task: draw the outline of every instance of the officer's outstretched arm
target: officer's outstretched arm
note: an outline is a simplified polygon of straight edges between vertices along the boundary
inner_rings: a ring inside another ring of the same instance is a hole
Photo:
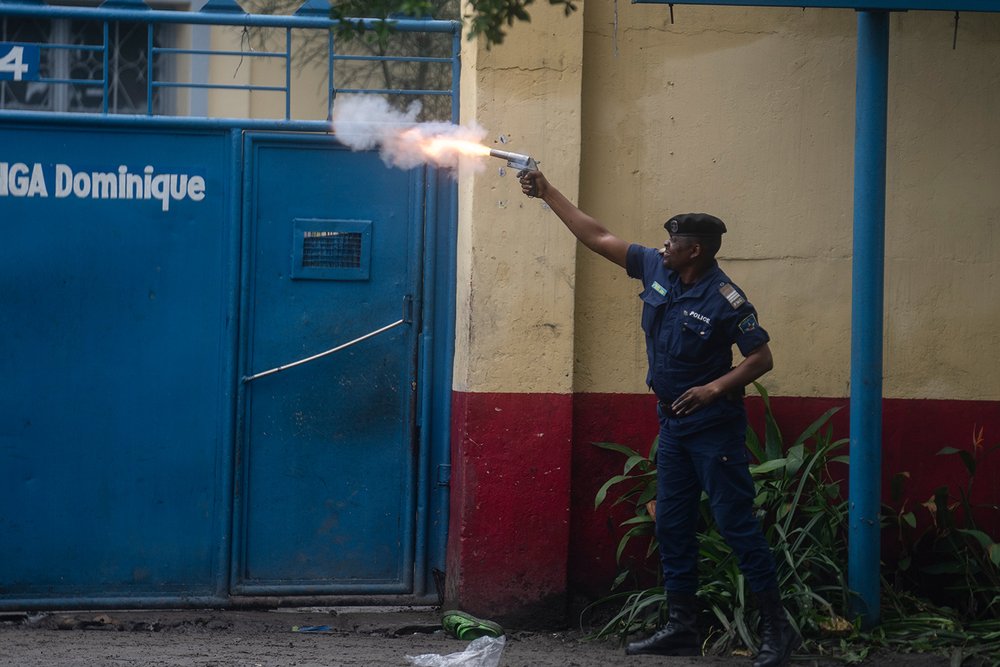
[[[676,399],[672,405],[673,410],[680,415],[689,414],[713,402],[722,395],[733,391],[742,389],[762,376],[773,368],[773,358],[768,344],[764,343],[747,355],[740,364],[721,377],[707,384],[689,389]]]
[[[529,196],[541,198],[562,221],[571,232],[588,248],[620,266],[625,267],[629,243],[612,234],[595,219],[581,210],[567,199],[564,195],[551,185],[539,170],[521,172],[519,178],[523,193]]]

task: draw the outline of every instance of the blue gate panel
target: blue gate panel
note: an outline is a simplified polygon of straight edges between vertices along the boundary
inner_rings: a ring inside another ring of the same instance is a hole
[[[0,124],[0,375],[5,383],[0,405],[0,600],[80,597],[214,595],[224,591],[228,496],[234,310],[231,152],[228,132],[118,130]]]
[[[408,321],[337,353],[245,383],[243,431],[240,440],[242,467],[241,522],[234,589],[249,593],[341,592],[411,592],[413,584],[416,437],[413,418],[416,393],[416,344],[419,322]],[[246,150],[250,185],[245,256],[248,290],[245,298],[247,343],[241,370],[247,376],[314,355],[411,316],[419,293],[422,172],[387,169],[375,153],[351,153],[327,138],[297,141],[251,136]]]

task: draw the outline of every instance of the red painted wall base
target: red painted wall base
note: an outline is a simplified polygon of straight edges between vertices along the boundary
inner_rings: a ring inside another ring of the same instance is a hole
[[[451,498],[445,593],[446,605],[497,620],[513,627],[552,627],[565,619],[570,512],[572,395],[551,394],[457,393],[453,393]]]
[[[650,394],[511,394],[453,393],[451,506],[447,560],[446,604],[503,621],[517,627],[544,627],[565,618],[568,591],[596,598],[606,594],[619,569],[614,553],[623,530],[617,525],[631,514],[628,507],[594,509],[594,496],[605,480],[622,470],[622,456],[594,447],[594,442],[617,442],[647,453],[657,433],[654,397]],[[886,399],[883,409],[883,496],[888,502],[891,479],[898,472],[909,472],[905,490],[909,510],[927,512],[920,506],[938,486],[966,484],[968,477],[959,457],[936,455],[943,446],[971,449],[974,429],[982,428],[986,446],[1000,442],[1000,402]],[[772,410],[788,444],[830,407],[842,407],[832,420],[835,438],[848,437],[848,398],[771,397]],[[1000,503],[1000,454],[984,458],[977,472],[973,496],[977,502]],[[757,432],[762,433],[763,405],[758,397],[746,399],[752,424]],[[996,536],[1000,535],[1000,525],[985,525]],[[638,548],[629,556],[643,556]]]
[[[577,394],[574,400],[573,479],[569,579],[570,589],[594,597],[606,595],[620,568],[615,561],[616,546],[624,530],[617,525],[632,514],[629,508],[594,509],[593,497],[606,479],[621,471],[624,458],[593,446],[594,442],[609,441],[625,444],[646,454],[658,432],[653,395],[613,394]],[[1000,401],[953,401],[910,399],[885,399],[883,405],[882,499],[889,504],[892,478],[899,472],[910,473],[904,485],[907,508],[917,513],[919,521],[926,526],[931,518],[920,504],[932,497],[935,488],[948,484],[954,492],[970,479],[959,457],[936,455],[945,446],[972,450],[974,429],[982,429],[986,447],[1000,443]],[[772,412],[783,434],[785,445],[791,444],[805,428],[832,406],[842,408],[831,419],[834,439],[849,437],[849,398],[771,397]],[[977,470],[972,497],[979,504],[1000,505],[1000,451],[984,458]],[[764,407],[760,397],[748,397],[747,404],[751,425],[757,433],[763,435]],[[998,512],[988,513],[984,529],[1000,538]],[[635,558],[644,554],[628,552],[630,570],[636,568]]]

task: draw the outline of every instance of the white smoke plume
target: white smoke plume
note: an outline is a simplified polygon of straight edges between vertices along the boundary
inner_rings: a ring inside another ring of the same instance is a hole
[[[453,140],[457,143],[467,142],[471,145],[480,145],[488,132],[475,123],[469,126],[461,126],[445,122],[417,122],[422,105],[415,101],[403,112],[393,108],[385,98],[372,95],[337,96],[332,119],[334,132],[339,140],[353,150],[368,150],[379,147],[381,159],[388,165],[407,169],[423,164],[433,164],[454,169],[483,169],[483,163],[478,157],[488,153],[489,148],[478,146],[477,154],[465,154],[450,143],[447,149],[435,148],[434,144],[437,139]]]

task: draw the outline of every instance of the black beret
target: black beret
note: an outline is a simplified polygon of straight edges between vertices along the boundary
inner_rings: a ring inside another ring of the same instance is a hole
[[[682,236],[688,235],[693,236],[711,236],[720,235],[728,231],[723,221],[716,217],[705,213],[688,213],[672,216],[663,226],[670,234]]]

